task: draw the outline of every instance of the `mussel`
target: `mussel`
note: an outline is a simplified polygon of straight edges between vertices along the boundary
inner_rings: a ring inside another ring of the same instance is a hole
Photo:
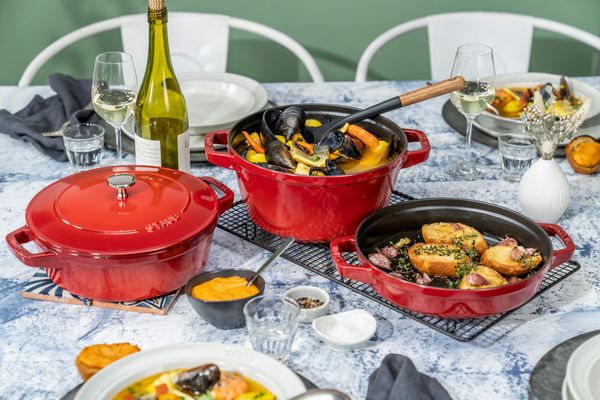
[[[336,165],[333,161],[327,159],[324,167],[310,167],[309,172],[308,170],[308,175],[318,176],[322,176],[324,175],[329,176],[344,175],[343,170]]]
[[[305,112],[301,108],[292,106],[286,108],[282,111],[276,124],[274,132],[276,134],[284,136],[286,140],[291,140],[292,134],[297,133],[304,134],[304,129],[306,117]]]
[[[294,170],[295,166],[289,150],[286,145],[276,138],[272,128],[280,119],[282,112],[276,109],[272,109],[264,111],[261,121],[261,139],[265,147],[265,156],[268,163],[278,165],[285,168]]]
[[[192,396],[197,396],[205,394],[208,391],[220,380],[220,370],[216,364],[206,364],[183,372],[177,375],[173,380],[173,382],[177,389]]]
[[[328,132],[319,139],[318,144],[326,146],[330,152],[350,160],[360,160],[364,152],[365,145],[360,140],[350,137],[339,130],[337,129]]]

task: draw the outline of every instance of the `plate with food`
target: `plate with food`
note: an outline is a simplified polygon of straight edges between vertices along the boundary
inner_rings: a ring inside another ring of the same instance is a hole
[[[287,367],[263,354],[242,347],[213,343],[195,343],[174,345],[138,352],[123,358],[102,369],[91,377],[81,388],[74,399],[79,400],[91,399],[106,400],[174,399],[179,400],[251,400],[255,399],[268,400],[291,398],[305,392],[306,388],[299,377]]]
[[[511,210],[487,203],[464,199],[439,198],[408,201],[381,209],[363,220],[354,236],[334,240],[330,246],[334,262],[341,276],[370,284],[381,296],[398,306],[416,312],[448,318],[465,318],[480,317],[508,311],[522,305],[534,295],[547,271],[569,260],[576,249],[568,234],[557,225],[547,224],[539,225],[526,217]],[[549,236],[557,236],[564,245],[562,249],[554,249]],[[347,253],[354,254],[358,261],[351,264],[345,257]]]
[[[600,122],[600,92],[595,88],[576,79],[559,75],[540,73],[524,73],[520,74],[512,74],[498,75],[495,80],[496,92],[490,107],[480,114],[475,120],[475,126],[486,133],[495,136],[501,133],[523,128],[523,123],[520,117],[526,106],[532,101],[533,93],[548,82],[555,88],[556,103],[555,107],[559,113],[568,114],[574,112],[582,106],[585,110],[585,120],[580,130],[588,134],[589,128],[593,130],[597,136],[600,136],[600,130],[597,126]]]

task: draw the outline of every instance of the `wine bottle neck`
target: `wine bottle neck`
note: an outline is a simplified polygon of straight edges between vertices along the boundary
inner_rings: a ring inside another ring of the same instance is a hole
[[[165,67],[172,71],[169,49],[167,30],[167,8],[158,9],[158,10],[149,8],[148,11],[149,33],[149,44],[148,65],[150,68],[158,66]]]

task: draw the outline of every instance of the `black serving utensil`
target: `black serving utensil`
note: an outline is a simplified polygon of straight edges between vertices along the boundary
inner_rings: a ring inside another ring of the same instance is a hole
[[[342,118],[330,122],[317,127],[313,132],[315,141],[319,139],[324,134],[334,129],[342,127],[345,123],[353,123],[406,106],[456,91],[464,88],[465,82],[463,76],[455,76],[455,77],[435,83],[429,84],[425,86],[390,99]]]
[[[272,263],[276,259],[294,242],[294,238],[288,238],[271,256],[254,274],[252,278],[248,282],[245,287],[247,287],[253,284],[253,283],[267,267],[269,267]]]

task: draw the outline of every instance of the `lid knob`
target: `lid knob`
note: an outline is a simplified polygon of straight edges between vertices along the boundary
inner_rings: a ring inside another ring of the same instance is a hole
[[[110,176],[107,180],[107,185],[117,190],[117,199],[124,200],[128,196],[126,188],[133,186],[135,183],[135,177],[130,174],[117,174]]]

